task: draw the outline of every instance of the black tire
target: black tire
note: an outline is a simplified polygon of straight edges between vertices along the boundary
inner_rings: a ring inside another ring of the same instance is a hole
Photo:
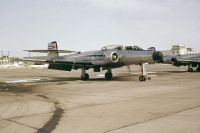
[[[189,67],[188,72],[193,72],[193,68],[190,68]]]
[[[200,67],[198,67],[196,71],[199,72],[200,72]]]
[[[86,73],[81,75],[81,80],[88,80],[89,78],[89,74]]]
[[[147,79],[144,75],[143,80],[143,81],[147,81],[145,80]]]
[[[112,75],[113,77],[112,73],[105,73],[105,79],[108,80],[112,79]]]
[[[139,76],[139,81],[143,81],[143,80],[142,76]]]
[[[147,78],[146,77],[142,75],[143,76],[139,76],[139,81],[146,81]]]

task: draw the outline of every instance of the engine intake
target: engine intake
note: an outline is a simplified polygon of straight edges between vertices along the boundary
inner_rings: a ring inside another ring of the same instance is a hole
[[[111,54],[111,58],[112,62],[117,63],[119,61],[119,57],[118,53],[114,52]]]

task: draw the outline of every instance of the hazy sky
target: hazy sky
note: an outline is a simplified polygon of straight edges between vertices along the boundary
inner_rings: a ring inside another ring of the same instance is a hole
[[[60,49],[68,49],[85,51],[87,50],[100,49],[102,46],[112,44],[126,44],[139,45],[144,48],[147,48],[151,46],[156,46],[157,49],[170,49],[172,44],[179,43],[184,43],[188,47],[192,47],[200,51],[200,0],[0,0],[0,49],[4,50],[5,54],[7,50],[11,50],[11,54],[21,55],[26,54],[21,51],[24,49],[47,49],[48,42],[56,40],[58,43]]]

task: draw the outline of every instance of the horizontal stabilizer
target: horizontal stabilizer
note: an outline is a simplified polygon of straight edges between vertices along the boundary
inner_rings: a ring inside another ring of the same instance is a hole
[[[71,53],[76,51],[66,50],[60,50],[58,49],[58,45],[56,41],[51,41],[53,42],[48,43],[48,49],[44,50],[23,50],[29,52],[44,53],[51,53],[55,54],[62,53]]]
[[[23,50],[29,52],[43,53],[55,52],[62,53],[71,53],[76,51],[66,50]]]

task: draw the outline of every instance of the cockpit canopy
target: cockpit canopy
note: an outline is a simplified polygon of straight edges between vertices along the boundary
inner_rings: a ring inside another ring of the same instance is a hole
[[[108,46],[104,46],[102,49],[102,51],[111,50],[123,50],[123,45],[106,45]]]
[[[126,50],[141,51],[145,50],[140,47],[135,45],[136,46],[126,46],[125,49]]]
[[[102,51],[111,50],[127,50],[138,51],[142,51],[145,50],[140,47],[136,45],[132,46],[128,46],[118,45],[106,45],[108,46],[104,46],[102,49]]]

